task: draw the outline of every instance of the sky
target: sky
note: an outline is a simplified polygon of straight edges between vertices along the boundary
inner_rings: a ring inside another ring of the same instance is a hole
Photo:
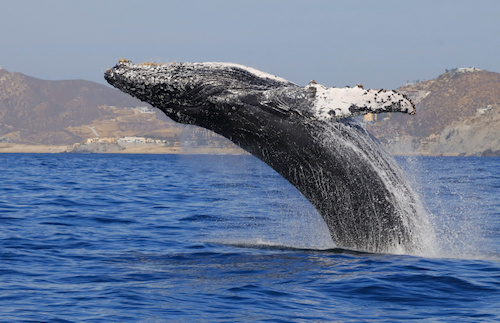
[[[458,67],[474,67],[500,73],[500,1],[492,0],[421,0],[417,1],[359,0],[301,0],[198,0],[167,1],[97,0],[0,0],[0,66],[11,72],[19,72],[42,79],[58,80],[69,79],[84,79],[106,84],[102,74],[122,57],[135,62],[189,62],[212,61],[240,63],[285,78],[299,85],[305,85],[312,79],[326,86],[353,86],[360,83],[366,87],[394,89],[408,82],[435,78],[446,70]]]

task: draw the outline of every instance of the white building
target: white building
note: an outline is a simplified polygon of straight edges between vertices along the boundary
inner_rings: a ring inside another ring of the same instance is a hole
[[[147,113],[151,114],[155,112],[150,108],[146,106],[141,106],[143,107],[136,107],[135,110],[136,110],[140,113]]]
[[[146,143],[146,138],[142,137],[123,137],[118,139],[118,143],[142,143],[142,144]]]

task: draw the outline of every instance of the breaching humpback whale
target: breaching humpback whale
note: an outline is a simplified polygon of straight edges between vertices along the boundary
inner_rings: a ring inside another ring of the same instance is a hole
[[[222,135],[266,163],[298,189],[314,206],[326,222],[334,243],[341,248],[372,252],[418,253],[425,245],[422,227],[428,224],[426,216],[421,212],[419,201],[396,162],[368,132],[352,117],[368,113],[395,112],[414,114],[415,106],[406,96],[393,91],[364,89],[360,86],[349,88],[328,88],[313,81],[302,87],[286,80],[242,65],[227,63],[202,63],[134,64],[127,60],[121,60],[117,65],[106,71],[105,78],[111,85],[161,110],[174,121],[203,127]]]

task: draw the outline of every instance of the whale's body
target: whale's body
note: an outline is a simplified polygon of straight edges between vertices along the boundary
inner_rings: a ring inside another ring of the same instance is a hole
[[[160,109],[176,122],[197,125],[211,130],[227,138],[266,163],[296,187],[317,209],[327,224],[333,240],[338,247],[373,252],[394,252],[417,253],[425,247],[426,240],[422,228],[428,225],[416,195],[408,184],[403,173],[395,161],[365,129],[350,117],[367,113],[390,112],[415,113],[415,106],[404,95],[391,91],[356,88],[327,88],[312,81],[308,86],[301,87],[281,78],[240,65],[224,63],[181,63],[136,65],[123,59],[105,74],[106,80],[112,85]]]

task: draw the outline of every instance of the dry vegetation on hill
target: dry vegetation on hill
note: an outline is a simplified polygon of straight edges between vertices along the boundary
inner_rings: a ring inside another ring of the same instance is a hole
[[[445,73],[434,79],[415,84],[405,85],[397,90],[401,92],[424,94],[422,99],[417,102],[417,114],[413,116],[399,115],[395,114],[384,120],[376,122],[368,127],[394,153],[402,153],[468,155],[500,154],[500,142],[493,139],[500,137],[499,117],[500,101],[500,74],[486,71],[454,69]],[[452,131],[454,126],[461,130]],[[459,124],[467,124],[465,128]]]
[[[182,128],[170,120],[162,113],[158,113],[154,110],[147,113],[141,113],[140,109],[133,108],[147,106],[140,101],[109,87],[84,80],[56,81],[41,80],[18,73],[10,73],[4,70],[0,70],[0,141],[23,144],[68,145],[79,142],[83,142],[88,138],[96,137],[95,131],[102,137],[145,136],[156,138],[176,137],[180,135]]]

